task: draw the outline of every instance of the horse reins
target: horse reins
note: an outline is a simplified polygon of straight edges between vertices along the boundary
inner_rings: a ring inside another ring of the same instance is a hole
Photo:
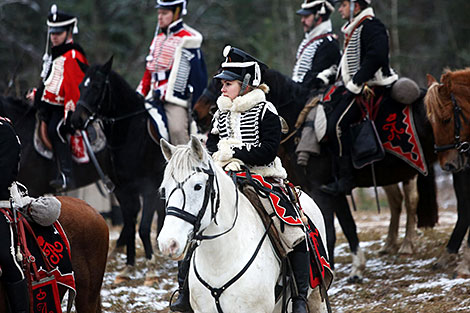
[[[453,104],[454,120],[454,143],[452,144],[443,145],[439,146],[440,145],[434,145],[434,150],[436,153],[454,149],[456,149],[460,154],[469,153],[470,149],[470,143],[467,141],[461,141],[460,132],[461,134],[462,123],[460,117],[466,124],[470,124],[470,122],[465,116],[462,111],[462,109],[459,105],[453,93],[451,92],[450,97]]]

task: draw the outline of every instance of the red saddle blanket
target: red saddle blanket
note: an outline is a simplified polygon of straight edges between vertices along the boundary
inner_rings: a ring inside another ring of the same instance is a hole
[[[250,174],[246,172],[236,172],[237,178],[251,180],[253,186],[263,193],[268,197],[277,217],[289,225],[295,225],[302,226],[303,222],[295,211],[293,205],[289,200],[288,191],[284,188],[275,186],[262,176],[255,174]],[[308,225],[304,225],[309,242],[308,242],[310,261],[310,287],[314,288],[320,285],[323,278],[327,289],[330,287],[334,275],[329,262],[327,252],[324,248],[323,241],[318,230],[311,220],[308,218]]]
[[[68,239],[59,221],[48,227],[41,226],[35,223],[28,223],[19,212],[17,219],[23,224],[18,223],[16,229],[19,229],[19,236],[14,237],[19,238],[23,233],[25,238],[19,240],[26,243],[26,247],[20,248],[26,257],[24,264],[31,264],[25,267],[32,271],[27,276],[31,282],[33,312],[61,313],[60,299],[57,285],[61,285],[67,288],[70,292],[69,297],[75,298],[76,292],[75,280],[71,260],[71,251]],[[12,215],[10,209],[0,208],[0,212],[4,214],[10,221],[13,221]]]

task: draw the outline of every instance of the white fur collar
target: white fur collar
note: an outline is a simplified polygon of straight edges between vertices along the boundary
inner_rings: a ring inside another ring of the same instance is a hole
[[[222,95],[217,99],[217,104],[220,111],[244,112],[252,108],[261,102],[265,102],[266,100],[265,92],[263,89],[257,88],[242,96],[239,96],[232,100],[229,98]]]
[[[322,35],[327,33],[332,32],[332,24],[331,20],[327,20],[327,21],[321,23],[315,27],[309,32],[305,34],[305,38],[308,40],[310,40],[317,36]]]
[[[370,16],[375,16],[373,9],[373,8],[370,7],[365,9],[361,12],[353,19],[351,23],[347,22],[349,23],[344,24],[342,28],[341,29],[342,32],[348,35],[351,35],[352,30],[354,29],[361,20],[364,17],[369,15]]]

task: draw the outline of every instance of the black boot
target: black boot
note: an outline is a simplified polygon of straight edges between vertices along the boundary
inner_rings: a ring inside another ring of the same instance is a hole
[[[310,274],[309,259],[308,252],[294,250],[288,254],[289,259],[291,264],[297,288],[298,294],[292,297],[292,313],[307,313],[307,301],[309,285]]]
[[[189,270],[189,264],[190,266],[189,260],[185,259],[182,261],[178,262],[178,283],[179,287],[178,292],[178,298],[174,302],[170,304],[170,310],[173,312],[193,312],[190,305],[189,288],[187,282],[187,278]]]
[[[14,313],[30,313],[30,298],[28,286],[26,278],[14,283],[6,283],[7,294],[11,312]]]
[[[72,175],[72,168],[73,164],[71,152],[67,143],[63,143],[60,139],[54,143],[54,149],[56,161],[57,162],[58,174],[57,178],[49,182],[49,185],[59,192],[67,190],[73,189],[75,184],[74,183]]]
[[[337,159],[339,170],[338,177],[336,177],[334,182],[324,185],[320,186],[320,190],[326,193],[336,196],[342,194],[349,195],[355,186],[355,181],[353,175],[353,168],[350,156],[342,156]]]

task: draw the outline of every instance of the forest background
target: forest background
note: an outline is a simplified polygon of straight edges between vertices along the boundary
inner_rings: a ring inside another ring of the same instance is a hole
[[[91,64],[102,63],[114,55],[114,70],[123,75],[132,86],[137,86],[144,70],[149,45],[154,35],[157,17],[154,0],[80,0],[46,1],[24,0],[0,0],[0,93],[20,97],[31,87],[38,85],[47,34],[46,18],[52,4],[56,3],[59,9],[78,16],[80,34],[74,38],[85,50]],[[184,22],[203,33],[204,39],[202,48],[210,77],[217,70],[222,60],[222,49],[228,44],[244,49],[270,66],[290,76],[293,68],[297,48],[304,35],[299,17],[295,14],[303,0],[189,0],[188,15],[184,17]],[[373,4],[377,17],[385,23],[390,32],[392,65],[399,75],[414,78],[422,88],[426,83],[425,76],[427,72],[439,77],[444,68],[458,69],[470,66],[470,0],[374,0]],[[341,26],[345,23],[336,11],[332,16],[334,31],[342,41]]]

